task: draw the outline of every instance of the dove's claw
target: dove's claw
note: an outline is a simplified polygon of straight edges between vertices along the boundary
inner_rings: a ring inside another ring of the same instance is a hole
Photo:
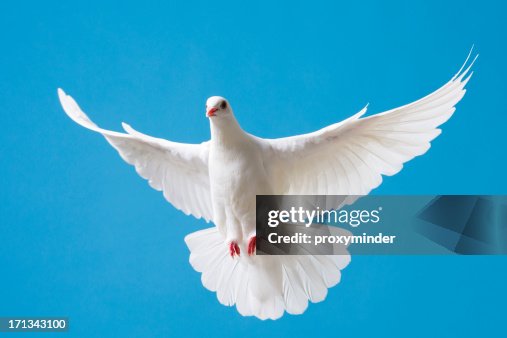
[[[248,245],[248,255],[250,256],[254,254],[256,250],[256,236],[254,236],[250,238]]]
[[[233,258],[237,255],[239,258],[240,254],[240,249],[237,243],[233,241],[233,242],[230,243],[229,248],[229,252],[232,258]]]

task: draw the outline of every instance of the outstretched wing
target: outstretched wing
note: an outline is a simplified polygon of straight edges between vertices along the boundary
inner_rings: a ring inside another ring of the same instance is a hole
[[[441,130],[437,128],[451,117],[455,110],[455,106],[465,94],[465,86],[470,78],[469,71],[475,59],[467,66],[470,54],[464,65],[452,79],[438,90],[417,101],[398,108],[365,118],[360,117],[366,113],[366,107],[357,114],[341,122],[312,133],[279,139],[261,139],[271,171],[278,179],[277,193],[282,194],[349,195],[365,195],[382,183],[382,175],[394,175],[402,169],[404,163],[417,156],[424,154],[430,147],[430,142],[440,134]]]
[[[111,131],[103,129],[94,124],[71,97],[65,94],[63,90],[59,89],[58,94],[64,110],[72,120],[84,127],[102,134],[111,145],[118,151],[120,155],[127,163],[134,165],[139,175],[148,180],[150,186],[159,191],[163,191],[164,197],[177,208],[187,214],[191,214],[197,218],[204,218],[208,223],[212,218],[212,212],[208,166],[209,143],[193,144],[176,143],[142,134],[134,130],[128,125],[123,125],[128,134]]]

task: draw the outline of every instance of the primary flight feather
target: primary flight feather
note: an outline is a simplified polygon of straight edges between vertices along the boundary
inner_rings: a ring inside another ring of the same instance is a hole
[[[185,214],[213,222],[216,226],[190,234],[185,239],[190,251],[190,263],[202,276],[203,286],[216,293],[221,304],[235,306],[242,315],[274,319],[281,317],[285,311],[292,314],[302,314],[310,302],[320,302],[326,297],[328,289],[339,282],[342,270],[350,261],[349,254],[329,256],[255,256],[256,241],[255,226],[255,196],[292,194],[317,195],[358,195],[365,195],[382,183],[382,175],[393,175],[400,171],[404,163],[428,150],[432,140],[440,134],[438,127],[450,118],[465,93],[465,87],[471,76],[470,69],[475,59],[467,66],[470,55],[464,65],[452,79],[438,90],[415,102],[383,113],[363,118],[367,108],[345,120],[312,133],[279,139],[263,139],[247,133],[240,127],[227,100],[216,95],[206,101],[206,115],[210,121],[211,140],[200,144],[183,144],[145,135],[123,123],[126,134],[102,129],[93,123],[72,98],[58,88],[58,93],[62,106],[69,117],[82,126],[102,134],[126,162],[135,166],[137,172],[155,189],[161,191],[166,199]]]

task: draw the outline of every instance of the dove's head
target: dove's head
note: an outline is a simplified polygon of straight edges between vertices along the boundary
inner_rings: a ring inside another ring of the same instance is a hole
[[[218,96],[213,96],[207,99],[206,106],[206,116],[211,119],[215,119],[219,118],[219,119],[232,116],[232,110],[228,102],[225,98]]]

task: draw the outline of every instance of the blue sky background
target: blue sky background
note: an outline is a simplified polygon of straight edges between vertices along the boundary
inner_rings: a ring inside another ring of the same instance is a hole
[[[163,337],[204,335],[209,337],[316,336],[500,336],[504,334],[507,275],[507,257],[354,257],[338,286],[331,289],[326,302],[311,305],[303,316],[286,316],[274,322],[241,317],[235,309],[220,305],[213,294],[202,287],[199,274],[191,269],[183,236],[208,225],[176,211],[125,164],[101,137],[75,125],[62,113],[55,90],[60,86],[76,98],[86,112],[103,127],[118,129],[124,120],[143,132],[177,141],[200,142],[209,138],[208,122],[203,115],[206,97],[219,94],[229,99],[243,128],[262,137],[276,137],[311,131],[350,116],[369,102],[371,112],[378,112],[415,100],[442,85],[459,69],[473,43],[480,55],[467,95],[427,155],[410,162],[400,174],[386,179],[376,194],[506,193],[506,122],[505,98],[506,6],[499,1],[422,1],[288,2],[280,5],[270,1],[240,2],[119,2],[115,5],[97,1],[0,3],[0,178],[0,316],[70,316],[72,337]]]

